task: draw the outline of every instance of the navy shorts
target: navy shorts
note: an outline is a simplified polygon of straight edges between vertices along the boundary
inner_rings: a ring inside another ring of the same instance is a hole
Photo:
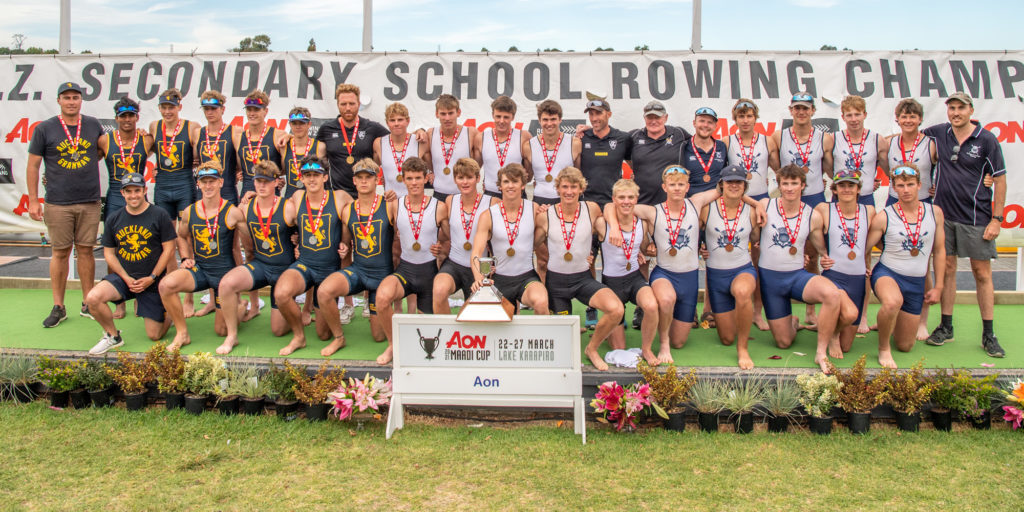
[[[750,196],[752,200],[759,201],[763,199],[770,199],[770,195],[767,191],[766,193]]]
[[[750,274],[757,282],[757,271],[750,262],[748,264],[731,269],[721,269],[707,268],[707,284],[706,288],[709,301],[713,311],[716,313],[723,313],[731,311],[735,309],[735,299],[732,294],[731,289],[732,283],[737,276],[741,274]]]
[[[280,276],[286,269],[291,267],[270,265],[257,261],[245,264],[244,266],[249,272],[253,281],[253,286],[250,290],[257,290],[269,286],[271,287],[270,296],[270,302],[272,309],[277,309],[276,301],[274,294],[276,283]]]
[[[117,211],[124,208],[126,206],[126,202],[123,196],[119,190],[116,191],[108,189],[102,214],[101,220],[104,220]]]
[[[630,302],[636,305],[639,291],[649,286],[638,269],[634,271],[624,276],[612,276],[602,275],[602,283],[612,290],[623,304]]]
[[[866,290],[866,279],[864,274],[855,275],[851,275],[831,270],[824,270],[821,275],[827,278],[831,281],[841,290],[845,292],[857,308],[858,314],[853,323],[855,325],[860,323],[863,313],[862,309]]]
[[[420,312],[433,314],[433,281],[438,271],[436,261],[432,260],[424,263],[416,264],[400,260],[399,265],[391,275],[395,276],[400,282],[404,290],[403,297],[413,294],[417,296],[417,308]]]
[[[446,259],[442,265],[438,273],[443,273],[449,275],[452,279],[457,290],[462,290],[465,299],[469,299],[472,294],[472,286],[475,280],[472,272],[470,268],[459,264],[450,259]]]
[[[673,319],[691,324],[694,321],[698,295],[698,270],[686,272],[672,272],[664,269],[659,266],[655,266],[650,275],[651,284],[658,279],[665,279],[669,281],[676,293],[676,300],[673,312]]]
[[[806,285],[815,275],[803,269],[791,271],[775,271],[762,268],[758,270],[760,277],[760,292],[765,313],[767,320],[775,320],[792,315],[792,307],[791,300],[803,301],[803,292]]]
[[[371,315],[376,315],[376,307],[375,303],[377,290],[381,282],[385,276],[375,276],[355,266],[351,266],[336,272],[343,274],[349,285],[349,290],[348,295],[355,295],[368,290],[368,302]]]
[[[534,270],[530,270],[525,273],[513,276],[506,276],[495,274],[492,279],[499,292],[514,305],[521,301],[523,295],[528,285],[533,282],[542,282],[537,274]]]
[[[287,269],[293,269],[299,272],[304,280],[304,285],[303,289],[307,290],[320,284],[332,273],[337,269],[326,269],[308,266],[297,261],[290,265]]]
[[[890,196],[887,197],[885,205],[887,207],[892,205],[899,201],[898,197]],[[924,199],[920,200],[921,202],[929,204],[933,202],[931,197]]]
[[[925,276],[917,277],[911,277],[902,275],[895,272],[881,263],[877,263],[872,270],[871,277],[872,288],[875,289],[877,281],[882,277],[890,277],[896,282],[902,294],[903,299],[903,303],[900,310],[913,315],[920,315],[923,307],[923,299],[925,287]]]
[[[129,290],[128,286],[120,276],[116,274],[108,274],[103,279],[111,284],[120,295],[120,299],[113,301],[114,304],[122,304],[128,300],[135,299],[137,306],[137,316],[153,320],[157,322],[164,322],[165,318],[165,310],[158,290],[159,278],[142,292],[136,293]]]
[[[817,205],[826,201],[824,192],[819,192],[817,193],[805,195],[801,198],[802,202],[806,204],[813,209]]]
[[[157,188],[154,193],[154,201],[155,205],[165,210],[173,221],[180,218],[180,213],[186,209],[195,201],[196,191],[195,186],[191,186],[185,187],[163,188]]]
[[[595,280],[589,271],[570,274],[563,274],[548,270],[546,284],[548,292],[549,307],[553,315],[570,315],[572,311],[572,300],[575,299],[587,306],[594,295],[603,289],[607,288],[607,286]]]
[[[220,281],[227,272],[208,272],[202,269],[197,263],[192,268],[188,269],[193,279],[194,285],[193,291],[199,291],[208,289],[212,289],[213,297],[216,308],[219,309],[221,304],[218,290]]]

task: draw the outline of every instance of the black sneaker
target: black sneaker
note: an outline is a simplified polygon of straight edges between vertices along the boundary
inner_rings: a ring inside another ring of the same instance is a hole
[[[936,327],[925,341],[926,344],[933,346],[940,346],[953,339],[953,327],[946,327],[940,324],[938,327]]]
[[[48,317],[43,322],[43,328],[50,328],[55,327],[67,318],[65,307],[54,305]]]
[[[597,309],[590,307],[586,308],[585,321],[585,327],[589,330],[595,329],[598,321]]]
[[[992,334],[984,334],[982,340],[982,345],[987,354],[991,357],[997,358],[1001,358],[1005,357],[1005,352],[998,342],[996,337]]]
[[[82,304],[80,312],[80,316],[83,317],[95,320],[93,316],[91,314],[89,310],[88,306],[83,303]]]
[[[632,325],[634,329],[638,330],[642,328],[641,327],[644,316],[643,310],[637,306],[634,311],[634,316],[632,321]]]

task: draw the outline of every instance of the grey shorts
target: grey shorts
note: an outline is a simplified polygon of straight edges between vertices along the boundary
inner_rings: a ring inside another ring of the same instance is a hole
[[[954,222],[946,220],[944,224],[945,242],[945,248],[947,256],[966,257],[975,260],[990,260],[997,258],[997,253],[995,240],[984,240],[983,236],[986,226],[984,225],[976,226]]]

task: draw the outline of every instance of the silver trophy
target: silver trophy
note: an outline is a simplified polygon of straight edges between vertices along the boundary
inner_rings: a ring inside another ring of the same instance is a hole
[[[457,316],[456,321],[497,322],[506,322],[512,319],[510,315],[503,306],[503,299],[501,294],[490,279],[495,271],[495,259],[490,257],[481,257],[476,259],[477,268],[484,277],[481,283],[481,287],[468,298]]]

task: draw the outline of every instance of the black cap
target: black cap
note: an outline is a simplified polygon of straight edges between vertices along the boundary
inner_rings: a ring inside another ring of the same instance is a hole
[[[746,171],[738,165],[729,165],[722,170],[719,181],[746,181]]]
[[[163,104],[168,104],[176,106],[180,105],[180,100],[176,96],[169,94],[165,94],[159,98],[158,104],[162,105]]]
[[[253,179],[257,179],[268,180],[272,181],[278,178],[272,173],[272,169],[268,169],[263,167],[259,167],[254,170]]]
[[[72,91],[77,92],[81,94],[82,90],[80,86],[76,83],[72,82],[63,82],[58,88],[57,92],[58,96],[65,92]]]
[[[125,174],[121,181],[121,187],[124,188],[130,186],[145,187],[145,181],[143,175],[138,173],[133,173]]]

